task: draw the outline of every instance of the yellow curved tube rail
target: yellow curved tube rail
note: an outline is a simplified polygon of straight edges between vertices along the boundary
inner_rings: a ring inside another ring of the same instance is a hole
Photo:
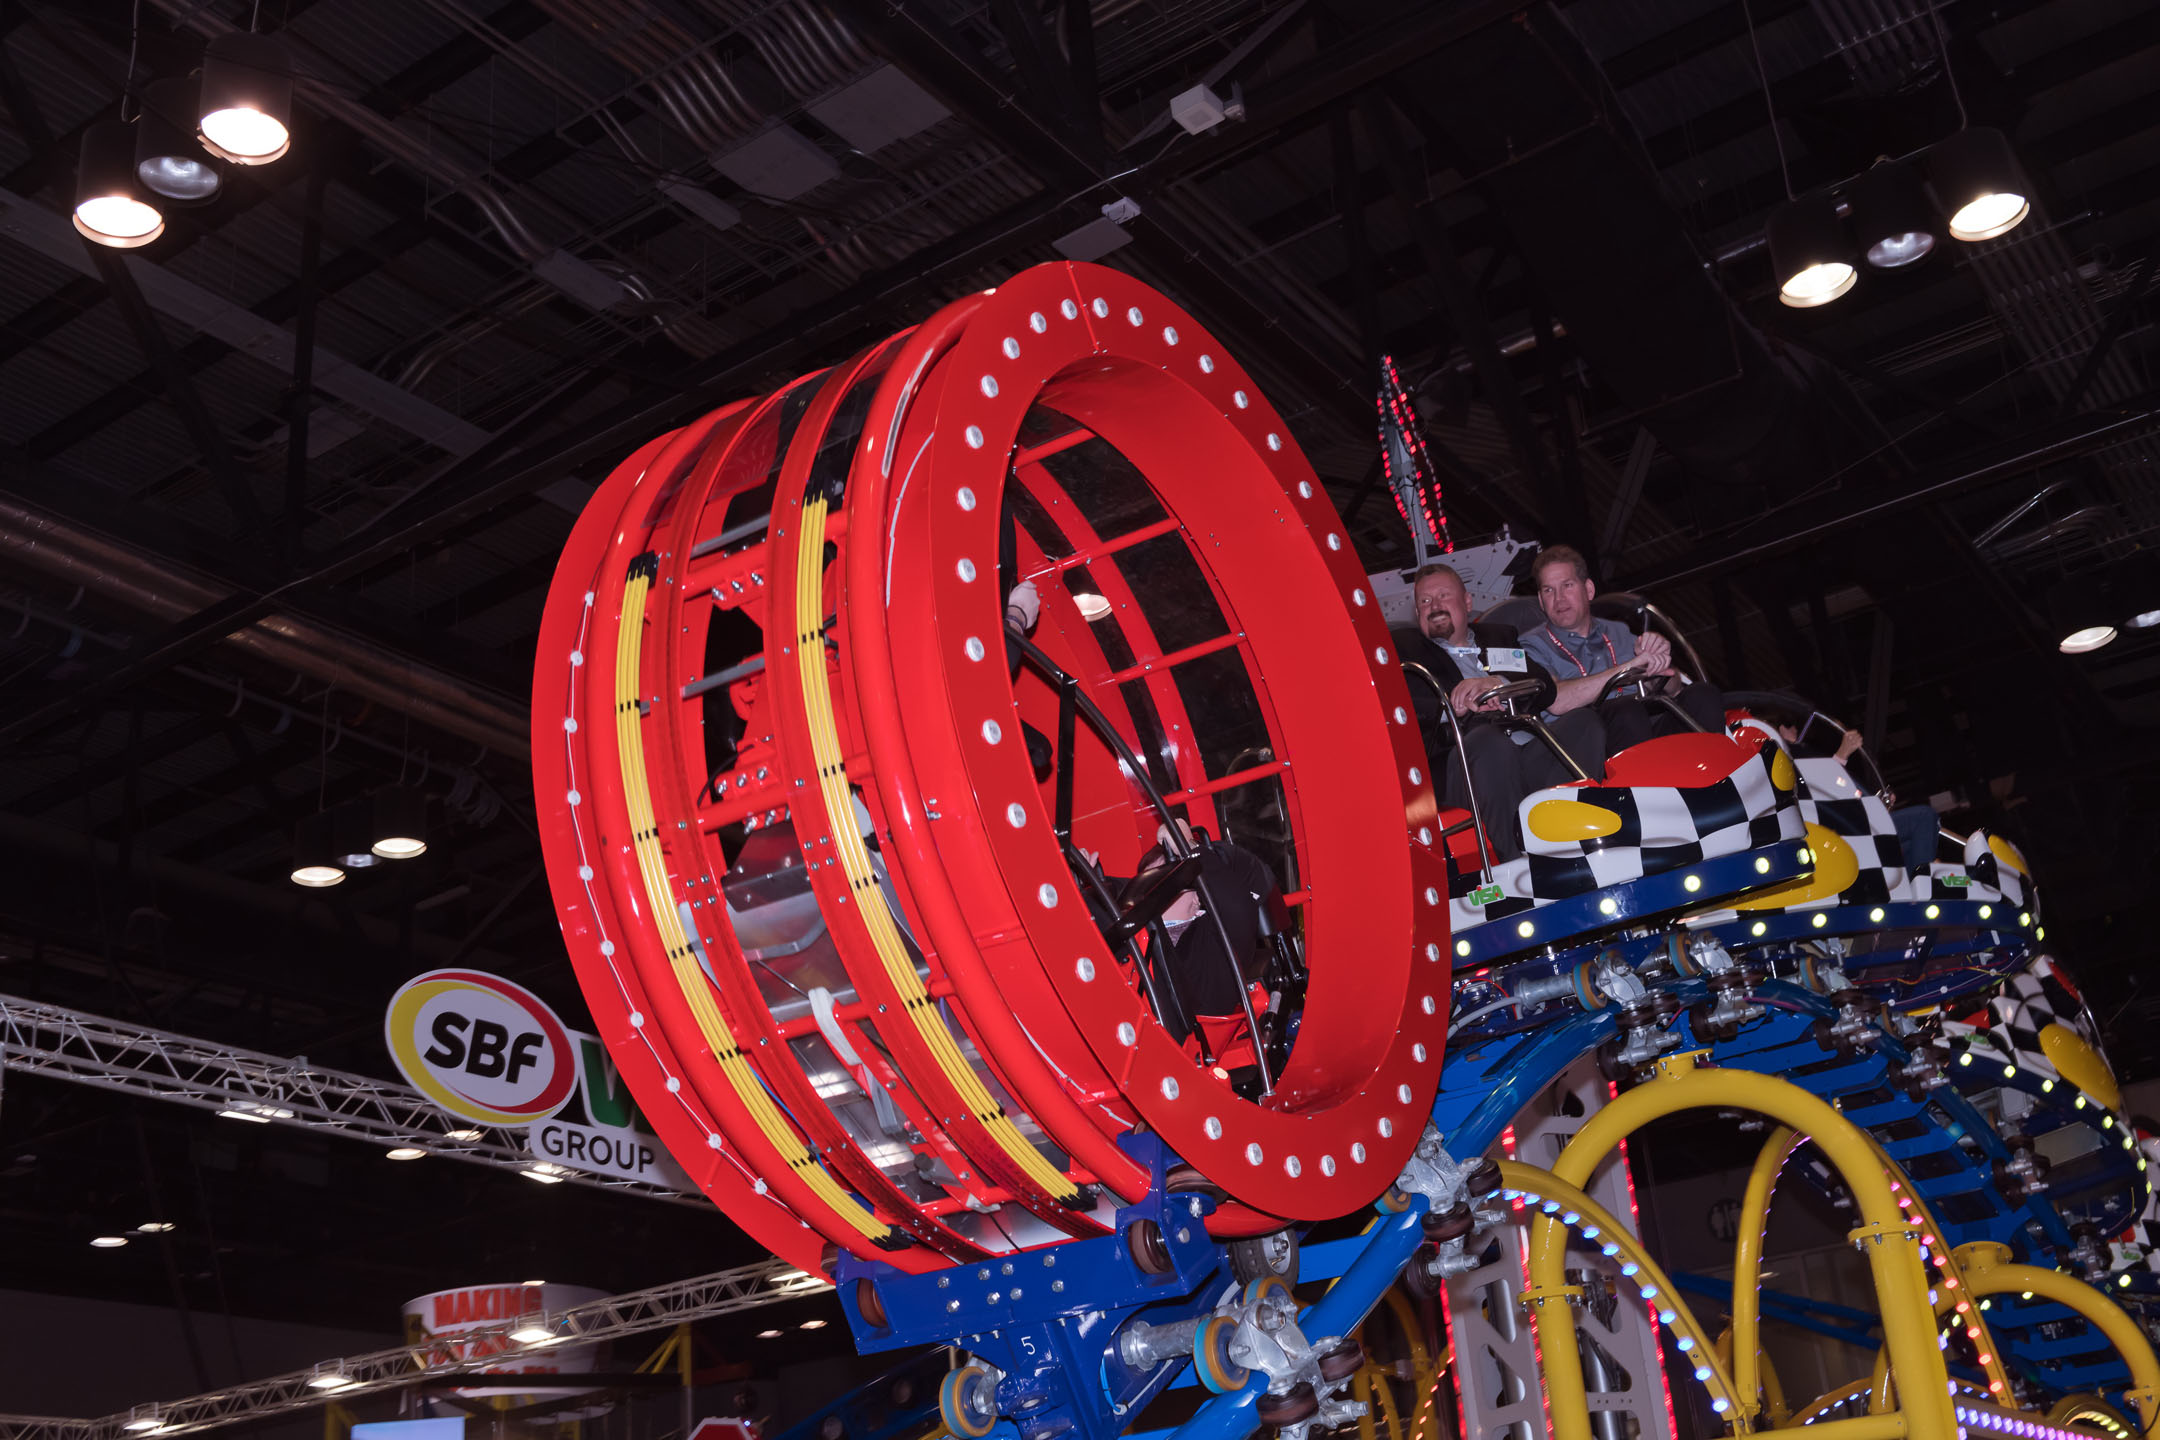
[[[1827,1423],[1814,1429],[1841,1434],[1955,1436],[1956,1422],[1914,1226],[1902,1216],[1882,1170],[1880,1156],[1866,1135],[1824,1102],[1783,1080],[1740,1070],[1703,1071],[1697,1068],[1698,1051],[1660,1060],[1654,1079],[1621,1094],[1585,1122],[1552,1168],[1557,1177],[1578,1189],[1627,1136],[1654,1120],[1690,1109],[1738,1107],[1756,1111],[1810,1138],[1849,1184],[1863,1222],[1850,1237],[1867,1252],[1882,1318],[1890,1367],[1901,1379],[1902,1410],[1898,1414]],[[1547,1340],[1542,1346],[1555,1440],[1591,1440],[1578,1346]],[[1532,1225],[1529,1297],[1535,1305],[1568,1299],[1563,1228],[1553,1216],[1541,1214]],[[1728,1422],[1740,1434],[1753,1429],[1750,1417],[1736,1404],[1727,1413]]]
[[[1079,1200],[1080,1187],[1030,1145],[963,1056],[918,974],[861,839],[835,718],[825,660],[822,581],[828,502],[820,495],[803,503],[797,547],[795,646],[807,724],[827,825],[866,929],[909,1018],[966,1107],[1014,1165],[1048,1195],[1065,1203]]]
[[[2160,1435],[2160,1363],[2139,1325],[2098,1290],[2062,1272],[2009,1262],[2009,1249],[1995,1242],[1976,1242],[1959,1247],[1955,1253],[1969,1289],[1979,1296],[2029,1292],[2067,1307],[2085,1319],[2116,1348],[2131,1372],[2133,1387],[2125,1393],[2137,1406],[2145,1435]]]
[[[725,1022],[680,919],[669,883],[667,859],[658,837],[645,766],[640,707],[640,654],[647,600],[657,563],[649,553],[632,561],[623,593],[616,656],[615,691],[618,747],[628,822],[651,917],[678,983],[707,1042],[742,1107],[790,1169],[847,1224],[873,1243],[887,1240],[894,1231],[835,1180],[777,1107]]]
[[[1738,1401],[1751,1416],[1759,1412],[1764,1366],[1760,1344],[1760,1275],[1768,1223],[1776,1182],[1784,1164],[1801,1142],[1797,1131],[1781,1125],[1771,1131],[1755,1161],[1743,1194],[1732,1284],[1732,1368]]]
[[[1502,1159],[1499,1163],[1503,1186],[1542,1201],[1558,1202],[1562,1213],[1573,1211],[1599,1230],[1599,1237],[1618,1247],[1621,1258],[1637,1267],[1658,1307],[1674,1317],[1661,1323],[1688,1342],[1681,1348],[1697,1361],[1697,1371],[1711,1371],[1703,1383],[1716,1404],[1725,1404],[1724,1414],[1744,1424],[1731,1375],[1717,1353],[1715,1341],[1676,1292],[1663,1270],[1616,1219],[1576,1186],[1553,1172]],[[1531,1289],[1524,1298],[1540,1316],[1546,1303],[1561,1303],[1575,1287],[1554,1287],[1540,1281],[1534,1258]],[[1543,1347],[1549,1392],[1554,1392],[1553,1417],[1556,1440],[1561,1431],[1559,1394],[1566,1394],[1552,1384],[1552,1355],[1559,1347],[1547,1342]],[[1564,1222],[1537,1206],[1533,1228],[1546,1227],[1558,1232]],[[1574,1387],[1581,1392],[1580,1359],[1577,1353]],[[1587,1435],[1587,1409],[1581,1413]]]

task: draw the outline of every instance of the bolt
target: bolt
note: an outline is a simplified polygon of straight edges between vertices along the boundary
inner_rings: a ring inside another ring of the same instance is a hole
[[[983,1267],[978,1270],[977,1275],[978,1280],[986,1281],[990,1279],[991,1273],[988,1267]]]
[[[1018,1301],[1022,1298],[1023,1292],[1021,1288],[1016,1286],[1011,1292],[1010,1298],[1014,1301]]]
[[[1179,1244],[1188,1244],[1191,1238],[1191,1233],[1189,1229],[1181,1226],[1175,1233],[1175,1238]]]
[[[960,1308],[960,1304],[959,1300],[955,1299],[947,1302],[946,1308],[948,1312],[957,1312]]]
[[[1001,1266],[1001,1274],[1009,1276],[1014,1273],[1014,1268],[1012,1263],[1008,1261]]]
[[[1061,1279],[1053,1280],[1051,1288],[1054,1293],[1059,1293],[1064,1290],[1065,1282]]]
[[[937,1279],[937,1288],[943,1289],[949,1287],[950,1280],[948,1276],[941,1275]]]

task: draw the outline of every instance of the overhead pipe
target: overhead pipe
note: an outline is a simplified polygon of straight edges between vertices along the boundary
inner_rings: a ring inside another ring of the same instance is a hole
[[[297,672],[429,726],[515,758],[530,756],[529,717],[525,707],[480,694],[471,682],[412,661],[368,641],[289,613],[274,613],[227,636],[225,642],[279,668]],[[112,602],[164,622],[178,622],[231,598],[232,590],[191,576],[160,559],[96,534],[10,496],[0,495],[0,557],[24,568],[88,590]]]

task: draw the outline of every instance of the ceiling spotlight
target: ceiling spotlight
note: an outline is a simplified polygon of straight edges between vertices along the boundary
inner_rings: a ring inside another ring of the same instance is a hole
[[[825,1327],[828,1322],[823,1319],[812,1318],[801,1322],[798,1328],[805,1330],[817,1330]]]
[[[1844,193],[1859,247],[1868,264],[1881,269],[1897,268],[1917,262],[1931,252],[1935,244],[1935,219],[1919,178],[1910,167],[1895,161],[1882,161],[1844,186]]]
[[[125,1235],[101,1235],[91,1239],[89,1243],[95,1248],[118,1248],[126,1246],[130,1242]]]
[[[764,1339],[770,1339],[779,1338],[785,1333],[777,1329],[768,1329],[759,1332],[757,1338]]]
[[[426,852],[426,796],[418,790],[399,787],[378,792],[374,798],[371,850],[374,856],[389,860],[399,860],[417,857]]]
[[[550,1343],[560,1338],[556,1335],[543,1318],[536,1318],[527,1322],[509,1333],[508,1339],[521,1344],[534,1345]]]
[[[2101,624],[2081,627],[2066,634],[2059,642],[2059,650],[2066,654],[2077,654],[2086,653],[2102,648],[2119,637],[2116,626]]]
[[[277,160],[290,149],[289,119],[293,89],[291,69],[282,45],[270,38],[236,30],[213,39],[206,49],[200,83],[198,134],[211,154],[236,164],[259,165]]]
[[[461,1142],[474,1142],[483,1138],[483,1131],[476,1128],[462,1127],[445,1131],[446,1138]]]
[[[524,1177],[539,1183],[552,1185],[562,1183],[561,1167],[545,1162],[538,1162],[518,1172]]]
[[[358,1382],[345,1371],[342,1361],[321,1362],[314,1367],[306,1383],[311,1388],[323,1391],[334,1391],[353,1388]]]
[[[216,1112],[220,1117],[258,1124],[271,1124],[272,1116],[257,1113],[250,1109],[232,1108],[223,1108]]]
[[[2084,654],[2100,649],[2118,638],[2115,615],[2101,587],[2088,576],[2071,576],[2056,585],[2047,595],[2048,616],[2059,639],[2058,648],[2064,654]]]
[[[337,861],[338,851],[331,815],[319,813],[301,821],[296,828],[293,867],[290,873],[291,882],[306,888],[326,888],[340,884],[345,878],[345,870]]]
[[[136,122],[135,167],[139,183],[153,193],[178,205],[204,205],[215,199],[222,189],[222,176],[194,132],[200,88],[193,78],[159,80],[143,88],[140,114]]]
[[[2026,186],[2007,138],[1998,130],[1983,127],[1963,130],[1934,145],[1928,160],[1930,181],[1948,221],[1949,234],[1962,241],[1975,242],[1998,238],[2022,222],[2031,211]]]
[[[168,1428],[155,1405],[140,1405],[131,1408],[121,1429],[136,1433],[153,1433]]]
[[[136,170],[136,138],[134,128],[118,119],[95,122],[84,132],[79,158],[77,197],[73,218],[74,228],[93,242],[113,248],[138,248],[158,239],[165,227],[163,214],[140,185]]]
[[[2160,610],[2147,610],[2139,613],[2131,617],[2126,623],[2128,628],[2139,629],[2145,629],[2160,626]]]
[[[373,829],[369,805],[363,801],[341,806],[331,812],[330,822],[334,863],[346,871],[370,868],[382,863],[372,846]]]
[[[409,1146],[400,1146],[389,1149],[385,1153],[387,1159],[395,1161],[410,1161],[425,1157],[428,1152],[421,1147]]]
[[[1772,210],[1766,225],[1766,236],[1782,303],[1795,308],[1811,308],[1832,302],[1851,289],[1857,278],[1852,249],[1832,196],[1817,195],[1789,201]]]
[[[176,1228],[174,1222],[154,1221],[144,1223],[135,1228],[139,1233],[150,1234],[168,1233]]]

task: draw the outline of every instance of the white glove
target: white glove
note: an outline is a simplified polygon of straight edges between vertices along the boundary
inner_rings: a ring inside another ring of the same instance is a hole
[[[1040,610],[1040,599],[1033,580],[1023,580],[1009,593],[1006,616],[1009,623],[1016,623],[1023,632],[1032,631],[1038,622]]]

